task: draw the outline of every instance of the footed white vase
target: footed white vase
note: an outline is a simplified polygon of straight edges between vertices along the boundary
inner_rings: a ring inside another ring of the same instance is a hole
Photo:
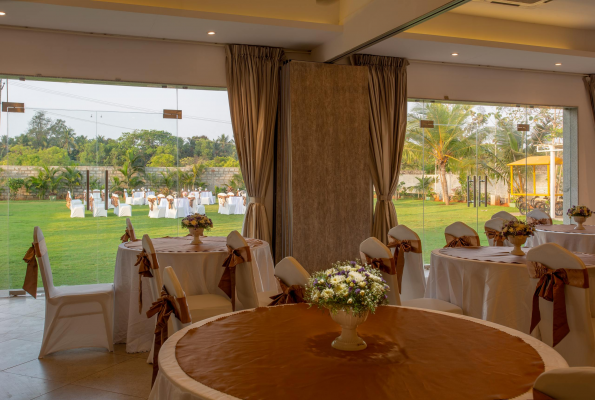
[[[189,228],[189,231],[192,236],[193,236],[193,240],[190,243],[196,245],[204,243],[200,240],[200,236],[203,236],[204,230],[204,228]]]
[[[572,217],[577,225],[575,228],[575,230],[583,230],[587,229],[583,226],[583,224],[586,220],[586,217],[577,216],[573,216],[575,217]]]
[[[507,239],[514,247],[512,251],[510,253],[514,255],[520,256],[524,256],[525,254],[523,250],[521,248],[522,245],[524,245],[527,239],[527,236],[509,236]]]
[[[351,310],[341,310],[336,313],[331,313],[331,318],[342,327],[342,334],[332,342],[332,347],[339,350],[348,351],[357,351],[365,349],[367,346],[366,342],[357,335],[357,327],[364,322],[365,322],[369,314],[368,311],[360,315],[354,315]]]

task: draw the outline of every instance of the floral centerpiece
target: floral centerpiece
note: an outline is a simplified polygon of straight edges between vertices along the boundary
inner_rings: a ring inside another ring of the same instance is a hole
[[[592,212],[587,206],[573,206],[567,211],[567,215],[572,218],[573,218],[577,225],[576,230],[585,230],[583,224],[587,218],[591,217]]]
[[[357,326],[366,320],[370,312],[374,313],[377,307],[388,303],[387,293],[390,289],[382,277],[381,271],[364,264],[360,260],[348,262],[338,262],[333,264],[332,268],[314,273],[306,286],[306,301],[310,303],[329,310],[333,320],[342,326],[342,334],[331,343],[333,347],[342,350],[354,351],[366,349],[367,345],[357,334]]]
[[[522,221],[512,220],[514,221],[508,221],[503,225],[502,230],[502,234],[514,247],[510,254],[522,256],[526,254],[521,250],[521,246],[526,242],[527,238],[534,235],[535,229],[535,224]]]
[[[198,244],[202,243],[199,236],[203,236],[204,230],[210,230],[213,226],[212,220],[205,215],[197,213],[186,216],[181,222],[181,227],[184,229],[188,229],[190,233],[193,237],[191,244]]]

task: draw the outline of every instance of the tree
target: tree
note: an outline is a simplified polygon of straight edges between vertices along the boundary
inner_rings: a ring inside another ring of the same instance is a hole
[[[11,199],[16,199],[18,192],[25,184],[25,180],[20,178],[9,178],[8,181],[8,185]]]
[[[240,190],[244,190],[246,189],[244,179],[241,173],[238,173],[234,174],[231,181],[230,182],[230,186]]]
[[[176,163],[175,161],[175,157],[170,154],[160,154],[153,156],[150,161],[147,165],[149,167],[174,167]]]
[[[131,166],[130,161],[126,161],[122,167],[118,171],[123,175],[122,184],[126,188],[130,190],[142,185],[143,181],[137,176],[137,172],[136,167]]]
[[[61,185],[63,180],[63,177],[59,175],[60,169],[47,166],[44,166],[36,171],[39,173],[35,176],[28,178],[25,184],[28,190],[31,190],[37,194],[40,200],[43,200],[48,192],[51,194],[55,194]]]
[[[435,179],[431,177],[416,178],[418,182],[415,186],[410,186],[409,189],[414,190],[418,195],[418,199],[421,193],[426,194],[424,195],[432,194],[431,186],[430,186],[433,182],[434,184]]]
[[[207,167],[203,164],[199,164],[197,163],[192,166],[191,173],[192,177],[191,186],[203,186],[202,182],[198,183],[200,178],[204,173]]]
[[[37,111],[34,115],[29,123],[29,127],[25,134],[25,135],[30,142],[33,147],[37,149],[42,149],[47,147],[49,141],[50,129],[52,124],[52,120],[46,116],[45,112],[41,111]]]
[[[63,168],[62,177],[65,185],[72,194],[74,193],[74,188],[81,185],[82,176],[80,172],[73,166],[68,166]]]
[[[163,183],[166,188],[170,191],[173,189],[176,184],[177,180],[177,175],[175,171],[167,171],[163,172],[164,171],[160,172],[163,178]]]

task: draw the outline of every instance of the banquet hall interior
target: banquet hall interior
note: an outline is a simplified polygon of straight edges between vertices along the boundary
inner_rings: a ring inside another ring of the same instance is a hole
[[[595,155],[595,0],[0,0],[0,400],[88,399],[92,400],[307,399],[329,398],[595,400],[595,225],[590,207],[595,207],[595,185],[589,184]]]

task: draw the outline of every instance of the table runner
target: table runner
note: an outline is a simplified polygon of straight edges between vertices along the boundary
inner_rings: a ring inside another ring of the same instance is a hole
[[[227,252],[226,241],[227,241],[226,237],[201,237],[201,239],[204,243],[197,245],[190,244],[193,238],[189,235],[184,237],[169,237],[157,238],[152,240],[156,253],[172,253],[179,252],[183,253],[188,252]],[[133,250],[142,250],[142,241],[136,242],[129,242],[125,244],[125,247]],[[249,247],[253,248],[263,244],[262,240],[246,238]]]
[[[585,234],[595,234],[595,225],[584,225],[585,230],[576,230],[576,225],[540,225],[536,226],[536,230],[540,231],[555,232],[562,233]]]
[[[526,264],[527,262],[526,256],[515,256],[510,253],[511,248],[493,247],[468,247],[466,248],[446,248],[438,250],[439,254],[453,257],[472,260],[503,263],[520,264]],[[582,253],[573,253],[576,255],[587,265],[595,265],[595,255]],[[525,248],[525,252],[530,249]]]
[[[331,347],[332,340],[340,334],[340,328],[327,314],[303,304],[262,308],[229,316],[189,330],[176,346],[176,359],[181,368],[188,376],[208,387],[238,398],[278,399],[340,399],[353,397],[374,399],[387,398],[412,399],[507,399],[522,395],[530,390],[535,380],[544,370],[544,364],[538,353],[521,339],[487,326],[459,318],[418,310],[395,307],[381,307],[357,330],[369,347],[359,352],[342,352]]]

